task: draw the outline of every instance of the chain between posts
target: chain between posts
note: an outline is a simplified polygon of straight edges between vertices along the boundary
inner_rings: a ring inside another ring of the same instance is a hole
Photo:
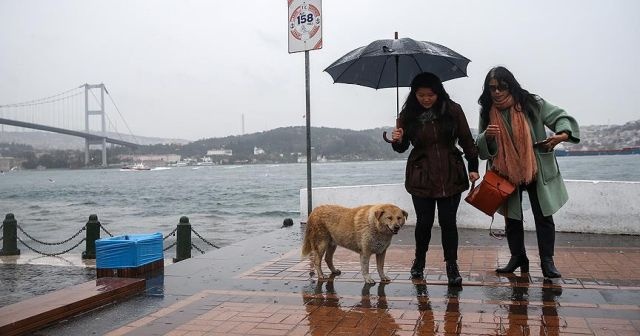
[[[113,233],[112,235],[103,225],[100,225],[100,227],[105,233],[111,237],[113,237]]]
[[[206,253],[204,251],[204,250],[201,249],[194,244],[192,242],[191,246],[195,249],[197,250],[202,254]]]
[[[165,236],[164,235],[163,240],[165,240],[169,238],[171,236],[175,236],[176,230],[177,232],[177,226],[174,230]]]
[[[166,251],[173,247],[177,244],[177,242],[173,242],[173,243],[163,249],[163,251]]]
[[[210,246],[211,246],[215,248],[219,249],[220,247],[216,245],[215,244],[210,242],[201,236],[195,229],[191,228],[191,231],[199,238],[204,242]],[[201,251],[200,249],[197,250]]]
[[[18,237],[17,240],[30,250],[34,252],[42,255],[54,257],[52,256],[58,256],[67,253],[72,250],[74,249],[84,242],[86,239],[84,238],[77,243],[77,244],[70,248],[64,251],[57,253],[48,253],[37,250],[34,248],[26,244],[23,240]]]
[[[87,228],[84,226],[76,233],[74,235],[67,239],[63,241],[54,243],[45,242],[37,239],[30,235],[26,232],[24,230],[20,225],[17,225],[17,228],[28,238],[39,244],[52,246],[57,245],[61,245],[70,241],[76,237],[83,231]]]
[[[67,243],[79,236],[82,232],[88,230],[85,224],[74,234],[69,238],[59,242],[45,242],[34,237],[25,231],[20,225],[16,225],[20,232],[33,242],[48,246],[55,246]],[[46,256],[58,256],[67,253],[76,248],[81,244],[87,240],[83,238],[73,246],[63,251],[55,253],[48,253],[37,249],[29,245],[24,241],[18,237],[16,237],[20,243],[33,252]],[[206,239],[191,227],[191,231],[201,240],[208,245],[217,249],[221,248],[220,247]],[[169,233],[163,237],[163,241],[173,236],[175,236],[178,228],[176,227]],[[191,242],[191,247],[203,254],[206,252]],[[162,250],[166,251],[176,246],[178,242],[173,242]],[[105,233],[111,237],[114,235],[108,231],[102,224],[100,227]],[[0,223],[0,233],[4,225]],[[0,236],[0,241],[3,241],[4,237]]]

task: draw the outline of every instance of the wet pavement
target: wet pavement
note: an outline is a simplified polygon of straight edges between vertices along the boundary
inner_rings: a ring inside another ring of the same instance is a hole
[[[295,225],[164,267],[164,274],[148,279],[147,293],[99,309],[39,331],[34,335],[369,335],[561,335],[640,335],[640,239],[636,236],[579,234],[559,233],[556,238],[556,264],[563,275],[562,279],[546,281],[542,278],[534,233],[527,232],[527,251],[531,261],[530,274],[499,276],[492,271],[496,266],[505,264],[510,256],[505,242],[489,238],[487,230],[460,230],[459,265],[463,280],[462,289],[448,289],[438,230],[434,229],[433,240],[428,255],[424,281],[409,280],[409,270],[413,257],[413,227],[405,227],[395,238],[387,253],[386,272],[393,280],[387,284],[367,285],[363,283],[357,254],[339,247],[333,260],[343,273],[328,281],[320,282],[309,276],[310,265],[308,260],[300,257],[301,228]],[[375,260],[371,261],[371,271],[375,269]]]

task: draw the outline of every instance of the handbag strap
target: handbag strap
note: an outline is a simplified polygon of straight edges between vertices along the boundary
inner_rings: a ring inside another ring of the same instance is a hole
[[[494,221],[495,217],[494,219],[495,214],[490,217],[492,218],[489,229],[491,237],[500,240],[505,239],[503,238],[507,235],[506,234],[504,230],[494,231],[492,229],[492,225]],[[507,200],[504,205],[504,209],[505,217],[504,215],[505,223],[505,230],[506,230],[508,211],[508,200]],[[471,192],[475,187],[476,181],[473,181],[472,184],[471,188],[469,192]]]
[[[492,230],[492,226],[494,219],[494,215],[493,215],[489,230],[490,230],[490,235],[491,237],[496,239],[501,240],[506,236],[506,232],[504,230],[500,231],[494,231]],[[508,199],[504,204],[504,210],[505,230],[506,230],[507,223],[508,209]]]

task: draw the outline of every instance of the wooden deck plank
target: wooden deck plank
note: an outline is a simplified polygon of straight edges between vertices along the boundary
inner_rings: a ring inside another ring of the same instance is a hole
[[[145,290],[145,280],[134,278],[121,278],[103,277],[95,280],[29,299],[4,307],[0,307],[0,335],[18,335],[40,329],[49,324],[109,303],[121,298],[127,297]]]

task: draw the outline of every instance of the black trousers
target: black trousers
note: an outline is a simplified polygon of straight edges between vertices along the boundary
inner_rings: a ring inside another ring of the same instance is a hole
[[[521,185],[519,189],[521,199],[524,189],[528,192],[535,224],[540,259],[552,258],[554,254],[555,234],[555,225],[552,216],[544,216],[541,210],[536,188],[536,183],[534,182],[527,185]],[[507,238],[511,256],[525,255],[524,229],[522,220],[507,218],[505,231]]]
[[[442,241],[445,261],[457,261],[458,237],[456,219],[457,211],[461,198],[461,193],[445,198],[424,198],[412,196],[413,203],[417,217],[415,232],[415,239],[416,245],[415,256],[417,260],[424,260],[427,252],[431,237],[431,232],[434,221],[436,205],[438,210],[438,218],[441,229]]]

